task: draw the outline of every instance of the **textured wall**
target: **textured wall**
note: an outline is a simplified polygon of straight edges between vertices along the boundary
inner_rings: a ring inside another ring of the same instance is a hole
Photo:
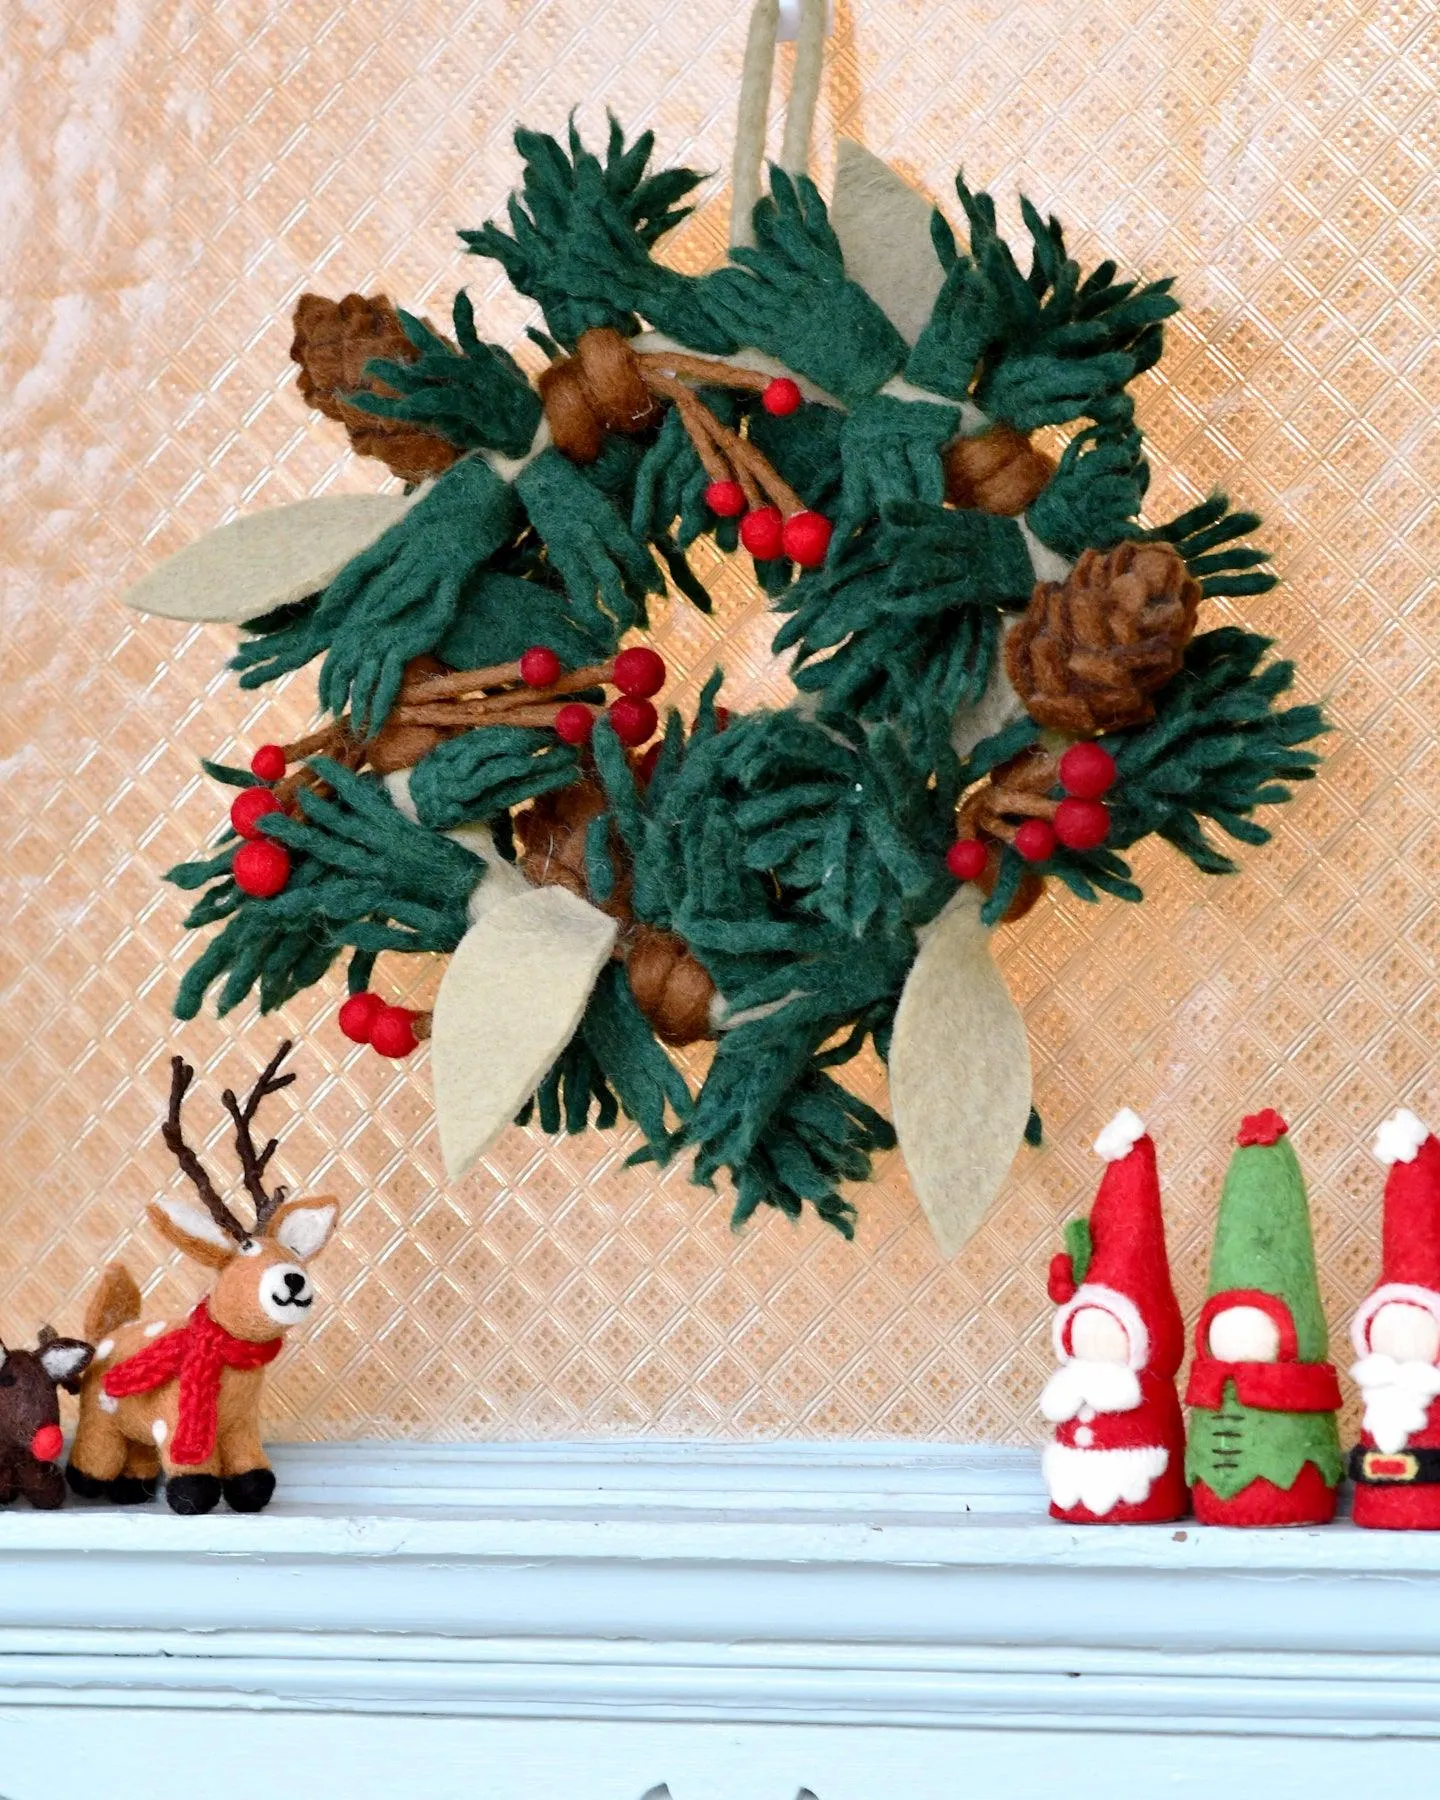
[[[1331,1318],[1341,1319],[1373,1267],[1380,1180],[1363,1147],[1378,1117],[1401,1099],[1437,1117],[1437,600],[1436,94],[1440,23],[1424,0],[1119,0],[1102,7],[1051,0],[842,0],[817,137],[822,175],[839,126],[943,196],[958,161],[1013,213],[1017,186],[1062,215],[1085,253],[1178,278],[1187,309],[1142,397],[1160,514],[1220,483],[1264,511],[1286,584],[1256,608],[1336,722],[1326,771],[1234,881],[1203,881],[1163,851],[1143,856],[1144,908],[1053,899],[1000,937],[1000,956],[1027,1013],[1050,1148],[1024,1157],[986,1229],[952,1266],[939,1263],[895,1159],[862,1194],[859,1242],[771,1218],[735,1239],[723,1200],[621,1165],[630,1141],[509,1133],[485,1168],[450,1193],[441,1188],[423,1056],[399,1069],[342,1042],[329,987],[291,1009],[283,1025],[303,1038],[303,1103],[280,1158],[297,1184],[333,1188],[350,1203],[342,1240],[321,1267],[331,1307],[273,1384],[280,1434],[867,1433],[1022,1439],[1046,1358],[1043,1271],[1059,1219],[1090,1195],[1093,1132],[1122,1101],[1146,1110],[1160,1145],[1182,1296],[1195,1302],[1227,1140],[1240,1111],[1264,1101],[1287,1109],[1309,1174]],[[289,380],[287,313],[301,290],[377,289],[435,313],[467,282],[493,335],[513,340],[528,315],[450,235],[496,211],[513,175],[512,122],[600,129],[607,102],[631,126],[654,125],[664,158],[725,168],[744,28],[741,8],[666,0],[490,0],[446,9],[394,0],[9,1],[0,12],[0,562],[3,584],[0,1124],[0,1331],[76,1323],[92,1270],[118,1252],[174,1306],[197,1286],[140,1223],[144,1199],[172,1176],[153,1135],[172,1047],[234,1081],[275,1042],[276,1026],[246,1016],[175,1030],[166,1013],[182,957],[179,898],[156,875],[204,841],[224,806],[196,757],[292,733],[307,717],[308,682],[245,700],[219,675],[226,634],[133,621],[114,596],[157,558],[239,510],[377,482],[300,403]],[[774,691],[763,622],[739,568],[721,577],[714,621],[678,609],[656,634],[688,698],[718,656],[742,702]],[[674,253],[700,267],[722,244],[726,200],[718,177]]]

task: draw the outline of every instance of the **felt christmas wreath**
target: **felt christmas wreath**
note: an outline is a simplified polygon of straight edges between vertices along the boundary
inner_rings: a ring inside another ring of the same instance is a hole
[[[1252,516],[1217,495],[1174,519],[1141,523],[1148,471],[1129,386],[1159,359],[1172,285],[1078,266],[1057,223],[1021,203],[1028,245],[1017,257],[987,195],[955,182],[965,236],[881,162],[843,142],[831,206],[806,176],[776,168],[726,266],[691,277],[655,256],[700,178],[682,167],[651,173],[652,135],[628,143],[613,121],[604,152],[520,130],[524,177],[507,222],[460,234],[542,310],[538,379],[482,335],[463,291],[447,334],[380,297],[302,298],[293,348],[305,397],[407,484],[405,492],[315,499],[230,523],[154,571],[127,598],[142,611],[238,624],[240,686],[254,688],[315,664],[323,723],[302,742],[260,748],[250,768],[204,765],[238,791],[228,834],[169,879],[199,894],[187,925],[217,931],[181,984],[175,1011],[191,1018],[215,984],[222,1013],[257,992],[262,1011],[280,1007],[349,955],[343,1030],[396,1056],[429,1034],[441,1149],[458,1178],[512,1118],[573,1132],[634,1120],[646,1142],[632,1162],[691,1152],[698,1183],[729,1173],[738,1222],[764,1204],[853,1228],[845,1192],[895,1134],[835,1073],[869,1044],[889,1063],[892,1110],[916,1189],[947,1253],[967,1236],[1035,1121],[1023,1025],[989,954],[991,929],[1033,907],[1048,884],[1140,902],[1127,850],[1156,833],[1208,874],[1233,868],[1209,827],[1249,845],[1269,836],[1255,816],[1313,773],[1319,709],[1284,703],[1293,669],[1249,630],[1201,626],[1204,600],[1258,594],[1274,585]],[[709,607],[686,552],[705,535],[750,554],[797,691],[788,707],[727,714],[717,669],[690,720],[655,713],[665,666],[638,634],[668,583],[681,604]],[[448,953],[433,1018],[416,1018],[370,990],[382,951]],[[712,1038],[705,1077],[693,1091],[666,1047]]]

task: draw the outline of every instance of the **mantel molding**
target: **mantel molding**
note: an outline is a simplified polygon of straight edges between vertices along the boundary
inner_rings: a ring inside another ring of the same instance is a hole
[[[42,1723],[47,1737],[122,1707],[132,1730],[142,1714],[233,1715],[317,1742],[321,1719],[395,1733],[407,1718],[498,1741],[536,1731],[550,1748],[615,1727],[628,1747],[676,1735],[708,1781],[725,1759],[702,1739],[813,1741],[810,1769],[837,1757],[829,1788],[802,1773],[819,1800],[882,1800],[878,1791],[850,1791],[869,1755],[894,1737],[878,1768],[934,1742],[1031,1767],[1040,1741],[1125,1744],[1127,1754],[1169,1739],[1181,1785],[1192,1756],[1173,1740],[1201,1738],[1227,1756],[1288,1740],[1294,1766],[1334,1771],[1378,1736],[1388,1739],[1387,1770],[1428,1767],[1440,1729],[1440,1535],[1363,1533],[1347,1525],[1267,1534],[1195,1527],[1070,1528],[1048,1520],[1033,1453],[882,1445],[648,1444],[287,1447],[276,1452],[282,1500],[260,1517],[177,1518],[162,1507],[0,1514],[0,1796],[31,1800],[7,1772]],[[666,1779],[676,1800],[691,1800],[672,1772],[637,1762],[640,1786],[619,1775],[614,1800],[633,1800]],[[493,1761],[483,1800],[509,1795],[508,1777]],[[766,1800],[769,1789],[722,1786],[723,1800]],[[1292,1791],[1277,1774],[1267,1800]]]

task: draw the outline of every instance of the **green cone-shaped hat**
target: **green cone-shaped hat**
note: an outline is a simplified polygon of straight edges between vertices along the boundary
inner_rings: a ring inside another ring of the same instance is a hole
[[[1208,1295],[1251,1288],[1278,1298],[1288,1307],[1296,1329],[1298,1360],[1321,1363],[1327,1359],[1328,1337],[1320,1297],[1306,1190],[1300,1166],[1288,1139],[1286,1122],[1271,1108],[1243,1120],[1225,1179],[1212,1251]]]

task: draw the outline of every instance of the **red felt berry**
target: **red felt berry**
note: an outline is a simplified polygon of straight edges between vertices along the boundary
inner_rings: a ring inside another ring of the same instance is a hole
[[[756,560],[772,560],[782,554],[784,522],[777,507],[768,506],[749,511],[741,521],[740,536],[742,544]]]
[[[801,406],[803,397],[798,384],[787,376],[771,380],[762,393],[762,404],[766,412],[774,416],[786,416],[794,413]]]
[[[261,786],[244,789],[236,797],[232,803],[229,816],[231,825],[238,834],[247,839],[258,838],[258,821],[267,814],[280,811],[279,803],[269,787]]]
[[[525,685],[536,688],[548,687],[557,680],[561,672],[560,658],[548,646],[536,645],[526,650],[519,659],[520,678]]]
[[[608,711],[609,720],[620,742],[628,747],[636,747],[653,737],[658,725],[658,717],[654,705],[647,699],[631,697],[627,695],[614,701]]]
[[[721,518],[739,517],[745,510],[746,498],[743,487],[737,482],[729,480],[721,480],[710,483],[705,490],[704,498],[708,509]]]
[[[816,568],[824,562],[833,530],[831,522],[822,514],[808,510],[794,514],[783,523],[782,546],[786,555],[805,568]]]
[[[242,891],[254,898],[268,898],[280,892],[288,881],[291,867],[289,854],[282,845],[268,838],[258,837],[242,844],[236,851],[232,860],[232,876]]]
[[[358,1044],[369,1044],[376,1016],[384,1009],[384,1002],[378,994],[364,991],[350,996],[341,1006],[338,1013],[338,1024],[344,1036]]]
[[[1097,848],[1106,841],[1110,830],[1110,816],[1107,808],[1097,799],[1067,797],[1059,802],[1054,819],[1054,833],[1060,843],[1073,850],[1083,851]]]
[[[664,660],[657,652],[646,646],[635,646],[621,651],[613,661],[613,682],[622,694],[637,700],[648,700],[660,691],[664,684],[667,672]]]
[[[371,1047],[381,1055],[391,1058],[403,1058],[414,1051],[419,1041],[414,1030],[414,1014],[407,1009],[393,1006],[381,1006],[377,1011],[372,1022],[370,1040]]]
[[[1057,842],[1056,832],[1049,822],[1039,818],[1027,820],[1017,828],[1014,839],[1014,847],[1018,854],[1031,863],[1046,861],[1054,852]]]
[[[985,868],[988,860],[988,852],[984,843],[977,839],[971,838],[957,841],[949,847],[946,857],[947,868],[957,881],[966,882],[977,880]]]
[[[285,775],[288,764],[284,749],[278,744],[268,743],[259,747],[251,758],[250,771],[261,780],[270,783],[280,780]]]
[[[595,715],[589,707],[580,703],[569,703],[559,708],[554,721],[554,728],[557,734],[564,742],[578,746],[588,741],[593,729]]]
[[[1060,780],[1068,794],[1083,800],[1098,800],[1112,787],[1116,778],[1116,767],[1112,755],[1098,742],[1086,740],[1071,745],[1062,755],[1059,762]]]

